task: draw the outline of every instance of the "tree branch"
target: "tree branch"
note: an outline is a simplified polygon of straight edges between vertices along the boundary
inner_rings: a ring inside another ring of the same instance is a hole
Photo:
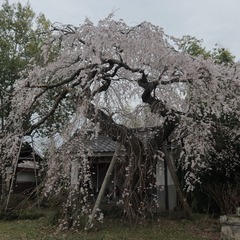
[[[54,113],[62,99],[66,97],[67,93],[69,92],[68,89],[64,89],[55,99],[55,103],[54,104],[48,113],[40,120],[36,123],[34,124],[24,132],[24,135],[30,135],[33,131],[34,130],[40,126]]]

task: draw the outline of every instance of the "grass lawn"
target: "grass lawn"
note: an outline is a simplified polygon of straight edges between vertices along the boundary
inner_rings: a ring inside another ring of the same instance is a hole
[[[209,239],[216,240],[220,239],[220,227],[217,219],[211,219],[206,216],[200,215],[194,215],[192,220],[181,219],[175,220],[168,217],[162,217],[157,220],[150,222],[136,225],[124,223],[120,220],[114,220],[106,219],[103,224],[99,225],[90,232],[81,231],[77,233],[67,232],[69,233],[61,233],[57,232],[56,227],[51,224],[51,213],[45,212],[44,216],[33,220],[14,220],[8,221],[0,220],[0,240],[14,240],[27,239],[31,240],[40,239],[52,240],[50,239],[89,240],[146,240],[163,240],[198,240]]]

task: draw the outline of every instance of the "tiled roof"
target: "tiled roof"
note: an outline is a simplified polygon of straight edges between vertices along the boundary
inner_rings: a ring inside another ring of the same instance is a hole
[[[116,149],[117,145],[117,142],[112,140],[111,138],[106,135],[100,134],[96,139],[90,140],[89,141],[86,145],[89,145],[90,149],[95,153],[114,153]]]
[[[105,133],[99,133],[99,134],[96,138],[81,140],[81,135],[77,132],[76,132],[68,143],[72,146],[70,148],[72,152],[76,152],[79,148],[81,142],[82,142],[86,151],[91,155],[92,153],[95,155],[103,155],[105,154],[109,156],[109,155],[113,155],[117,147],[118,142],[113,140]],[[142,141],[144,145],[150,140],[154,132],[159,131],[158,128],[149,128],[147,132],[146,129],[142,128],[144,129],[132,129],[132,133],[136,136],[143,139],[142,140]],[[125,155],[125,150],[123,146],[122,146],[121,150],[121,154]],[[90,130],[88,131],[89,137],[92,135],[93,131]]]
[[[80,138],[77,132],[71,139],[61,150],[61,151],[65,151],[64,148],[66,149],[70,144],[70,151],[74,153],[74,152],[78,151],[81,144],[82,143],[83,143],[82,147],[84,147],[87,153],[91,155],[112,156],[114,153],[117,147],[118,142],[117,141],[113,141],[112,138],[105,134],[101,133],[95,138],[89,139],[81,140],[81,136]],[[124,151],[124,149],[121,150]]]

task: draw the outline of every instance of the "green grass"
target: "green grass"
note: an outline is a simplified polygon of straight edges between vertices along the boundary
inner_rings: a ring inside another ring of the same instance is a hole
[[[120,220],[114,220],[106,219],[104,224],[98,225],[90,232],[81,231],[77,233],[70,232],[64,233],[59,233],[51,223],[53,212],[45,212],[45,216],[38,219],[28,220],[11,220],[13,221],[0,220],[0,240],[16,240],[25,239],[29,240],[42,239],[50,240],[54,239],[85,240],[152,240],[164,239],[169,240],[199,240],[210,239],[215,240],[220,239],[219,234],[219,224],[217,220],[210,219],[205,216],[196,216],[191,220],[185,220],[181,219],[177,220],[162,217],[157,220],[151,222],[140,224],[129,224]]]

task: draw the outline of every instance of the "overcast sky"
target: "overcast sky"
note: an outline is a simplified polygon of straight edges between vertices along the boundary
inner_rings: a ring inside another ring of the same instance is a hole
[[[130,25],[134,25],[144,21],[148,21],[163,28],[166,33],[178,37],[185,35],[191,35],[203,40],[208,49],[212,49],[216,43],[230,50],[237,58],[236,60],[240,60],[240,0],[18,0],[24,4],[28,1],[36,13],[42,12],[52,22],[60,22],[66,24],[70,24],[77,25],[83,22],[86,16],[95,23],[99,20],[107,16],[111,12],[115,11],[115,19],[122,19]],[[17,2],[17,0],[9,0],[10,3]],[[0,0],[1,5],[4,0]]]

